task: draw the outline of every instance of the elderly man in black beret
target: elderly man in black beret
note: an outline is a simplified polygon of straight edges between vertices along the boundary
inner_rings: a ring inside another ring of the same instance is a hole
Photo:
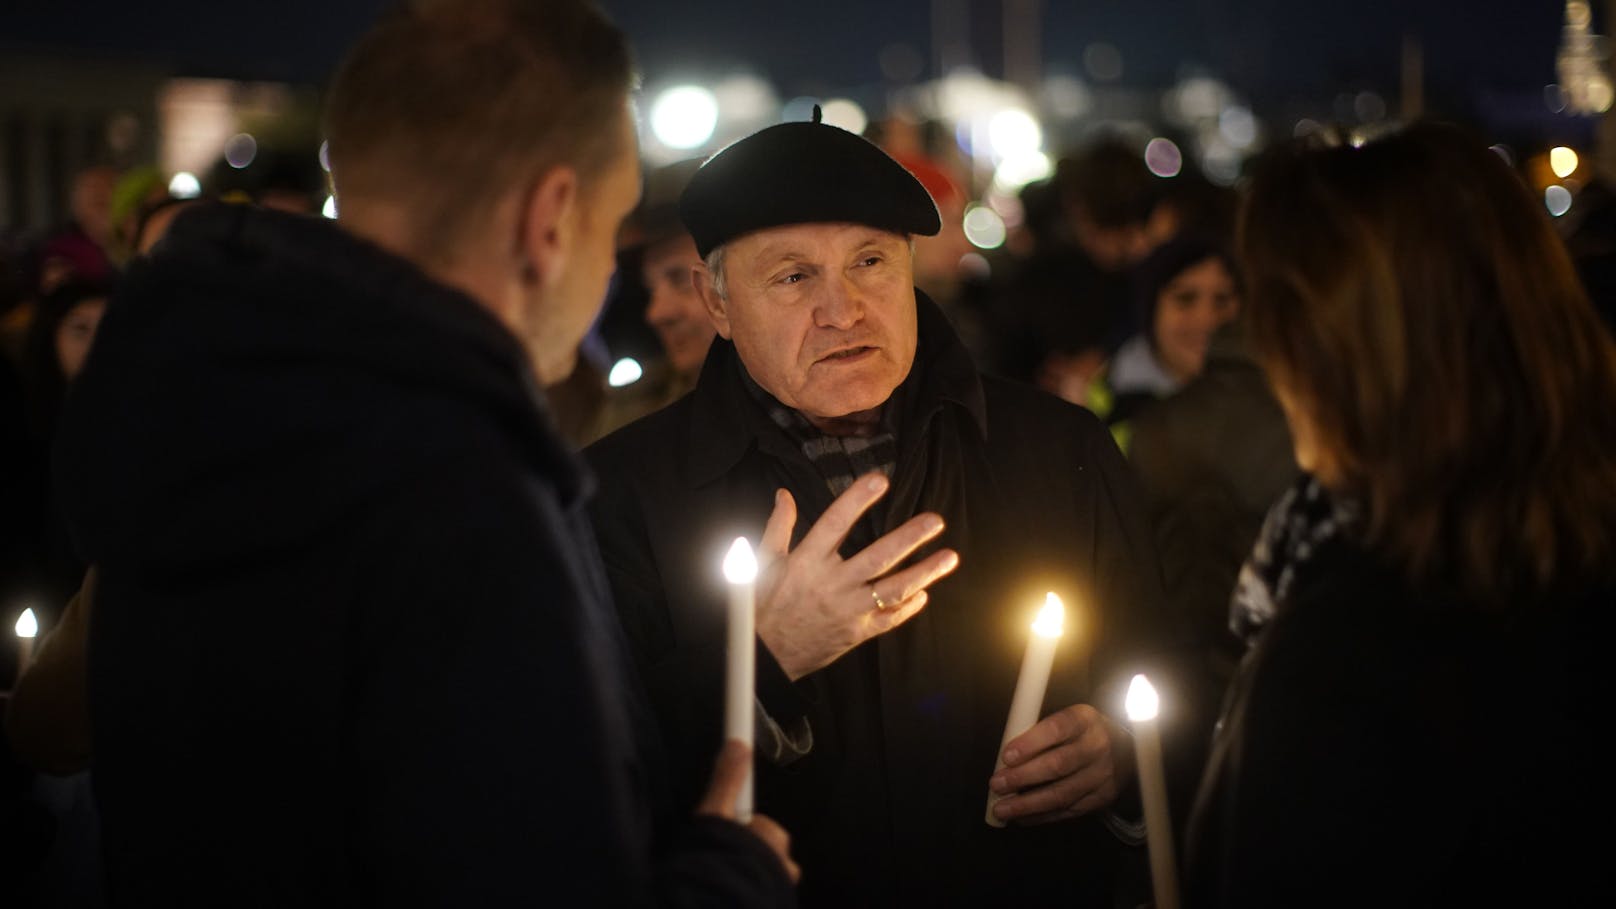
[[[865,139],[817,121],[768,127],[716,155],[692,178],[679,207],[705,263],[692,276],[719,333],[691,395],[595,444],[588,452],[601,480],[593,516],[617,605],[654,699],[686,803],[694,803],[720,739],[725,635],[720,559],[735,535],[759,539],[766,567],[757,592],[758,805],[793,829],[806,905],[944,905],[1017,896],[1034,905],[1112,905],[1118,865],[1137,838],[1131,739],[1111,715],[1120,711],[1120,683],[1152,653],[1161,586],[1136,491],[1109,436],[1088,413],[1026,387],[980,376],[937,307],[913,288],[910,237],[939,231],[938,209],[915,178]],[[1070,608],[1041,722],[1000,746],[1031,618],[1048,590],[1062,594]],[[997,800],[990,813],[1004,828],[983,821],[990,790]]]

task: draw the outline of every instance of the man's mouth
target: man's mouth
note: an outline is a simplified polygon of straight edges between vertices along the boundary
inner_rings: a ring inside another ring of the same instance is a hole
[[[876,348],[868,346],[856,346],[832,352],[820,358],[823,361],[837,362],[856,358],[866,353],[873,352]]]

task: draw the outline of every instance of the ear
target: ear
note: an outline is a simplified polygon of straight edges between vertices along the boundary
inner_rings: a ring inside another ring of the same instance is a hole
[[[564,270],[574,242],[579,189],[577,172],[569,166],[556,166],[542,174],[522,202],[517,223],[516,255],[524,264],[524,279],[544,285],[553,284]]]
[[[728,302],[718,295],[713,285],[712,276],[706,265],[702,263],[691,266],[691,278],[694,288],[701,299],[718,334],[726,340],[732,340],[731,327],[727,310]]]

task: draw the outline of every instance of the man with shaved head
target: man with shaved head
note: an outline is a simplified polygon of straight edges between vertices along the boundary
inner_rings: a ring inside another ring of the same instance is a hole
[[[780,905],[794,901],[784,832],[765,817],[738,824],[734,808],[749,756],[739,743],[727,749],[713,782],[677,815],[661,807],[663,760],[611,605],[584,511],[594,481],[550,420],[541,386],[567,374],[608,285],[618,225],[641,194],[630,96],[635,78],[622,33],[582,0],[417,0],[386,17],[353,50],[330,90],[326,129],[341,218],[336,222],[244,206],[199,206],[179,214],[161,244],[135,267],[76,389],[60,463],[77,538],[99,570],[89,648],[95,779],[111,897],[123,905],[399,906]]]

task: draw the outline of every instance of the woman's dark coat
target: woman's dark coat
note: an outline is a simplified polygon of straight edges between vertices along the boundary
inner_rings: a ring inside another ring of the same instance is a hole
[[[1616,591],[1577,589],[1515,601],[1496,613],[1442,593],[1417,589],[1361,548],[1336,539],[1300,568],[1291,589],[1245,659],[1232,687],[1187,835],[1185,903],[1188,907],[1405,906],[1583,906],[1608,901],[1612,781],[1608,746],[1600,747],[1613,703],[1609,655]]]

